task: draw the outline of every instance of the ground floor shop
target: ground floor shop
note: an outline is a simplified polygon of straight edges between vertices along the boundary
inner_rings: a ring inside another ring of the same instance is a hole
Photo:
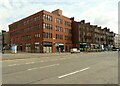
[[[72,49],[72,44],[69,44],[60,42],[56,42],[56,43],[44,41],[45,42],[39,42],[29,43],[21,44],[17,45],[18,49],[18,51],[22,52],[35,53],[50,53],[63,52],[70,52],[71,47]]]
[[[79,47],[80,51],[92,51],[90,52],[94,51],[92,52],[97,51],[103,51],[105,48],[105,46],[101,44],[91,43],[79,43]]]
[[[52,53],[52,42],[43,42],[43,53]]]

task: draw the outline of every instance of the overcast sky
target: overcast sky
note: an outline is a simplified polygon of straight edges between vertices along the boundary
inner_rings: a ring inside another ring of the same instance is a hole
[[[16,21],[26,17],[35,13],[42,10],[46,10],[51,12],[52,11],[56,9],[60,9],[63,10],[63,15],[70,17],[75,17],[76,22],[77,21],[86,20],[86,22],[90,22],[92,26],[93,25],[97,25],[103,27],[101,28],[107,27],[111,29],[109,30],[116,32],[114,33],[118,33],[118,1],[120,0],[66,0],[68,1],[62,0],[28,0],[1,0],[0,3],[0,29],[9,31],[8,25]]]

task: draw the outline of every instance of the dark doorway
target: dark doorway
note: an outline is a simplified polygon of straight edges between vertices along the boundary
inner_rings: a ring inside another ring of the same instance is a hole
[[[20,45],[20,51],[22,51],[22,45]]]

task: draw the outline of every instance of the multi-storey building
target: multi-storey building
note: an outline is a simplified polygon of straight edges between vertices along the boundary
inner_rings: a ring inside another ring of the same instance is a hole
[[[113,49],[111,48],[115,46],[114,43],[114,39],[115,33],[110,31],[111,30],[106,27],[102,29],[103,31],[103,44],[105,48],[105,49],[109,50]]]
[[[120,34],[115,34],[114,41],[115,48],[120,48]]]
[[[74,21],[74,18],[71,18],[72,22],[72,32],[73,36],[72,34],[73,40],[73,46],[79,48],[80,48],[81,51],[91,50],[89,49],[93,48],[94,38],[94,28],[91,24],[90,26],[90,23],[85,23],[85,20],[79,21],[81,22]]]
[[[9,32],[4,32],[2,33],[3,41],[2,39],[3,43],[3,47],[9,48],[8,47],[10,44],[10,39]]]
[[[47,52],[45,53],[64,51],[70,51],[72,44],[71,21],[69,18],[62,15],[62,10],[58,9],[56,11],[50,12],[43,10],[30,16],[13,23],[14,24],[9,25],[9,29],[11,44],[16,44],[18,46],[18,50],[20,51],[33,52]]]
[[[106,28],[102,29],[101,26],[99,27],[96,25],[90,25],[90,23],[85,23],[85,20],[79,21],[81,22],[74,21],[74,18],[71,18],[72,22],[72,34],[73,40],[72,38],[73,43],[73,47],[81,48],[79,49],[82,51],[87,51],[85,50],[89,51],[96,50],[94,49],[101,50],[105,49],[109,50],[113,48],[112,47],[114,46],[114,33],[109,31],[111,30]]]
[[[91,51],[95,49],[111,49],[114,45],[114,33],[112,32],[106,27],[103,29],[102,28],[97,26],[98,25],[90,25],[90,23],[85,23],[85,20],[79,21],[81,22],[74,21],[74,16],[73,18],[69,18],[62,15],[62,10],[58,9],[56,11],[50,12],[43,10],[39,12],[20,20],[9,25],[10,43],[10,44],[14,44],[18,46],[18,50],[20,51],[29,52],[38,52],[43,53],[41,52],[47,53],[64,51],[69,52],[72,47],[76,47],[80,49],[82,51]]]
[[[2,50],[2,33],[0,31],[0,53]]]

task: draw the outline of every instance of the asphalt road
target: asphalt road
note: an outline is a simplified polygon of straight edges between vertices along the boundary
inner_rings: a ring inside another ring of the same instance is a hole
[[[118,52],[102,52],[100,53],[88,53],[72,54],[62,55],[57,56],[53,56],[38,58],[20,59],[11,60],[3,61],[2,64],[2,83],[5,84],[118,84]]]

